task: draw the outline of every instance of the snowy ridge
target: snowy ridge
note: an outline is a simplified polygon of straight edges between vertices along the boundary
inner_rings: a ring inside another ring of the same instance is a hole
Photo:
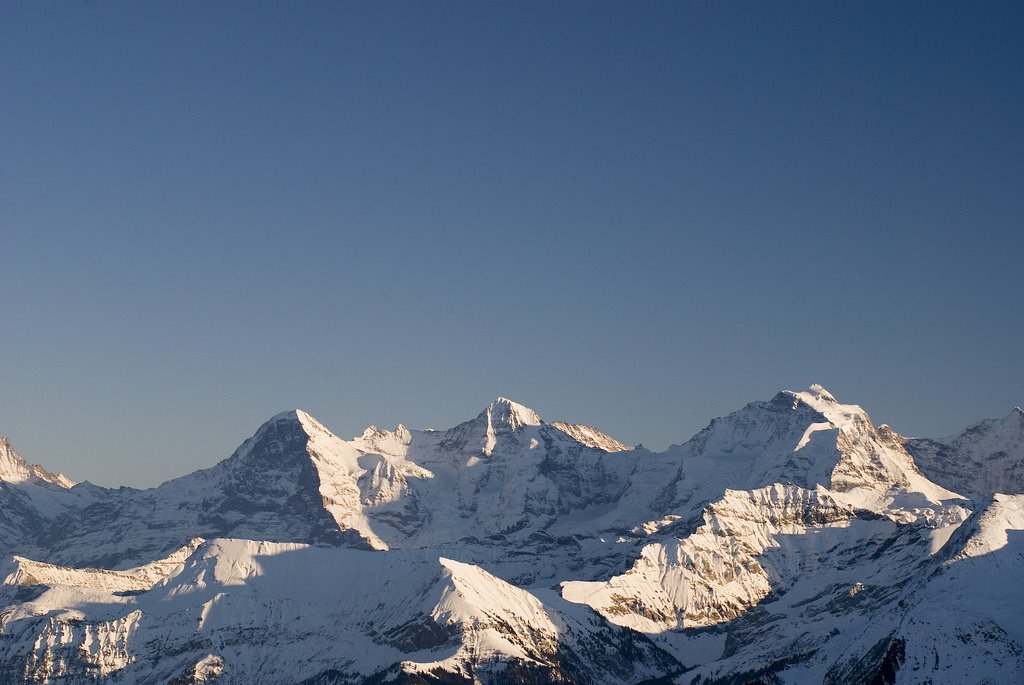
[[[983,499],[995,492],[1010,493],[1024,493],[1024,410],[1017,406],[1006,418],[983,421],[968,428],[958,435],[939,439],[905,439],[904,445],[924,471],[930,478],[972,498]]]
[[[967,523],[956,531],[955,537],[951,538],[947,546],[946,555],[951,563],[961,560],[995,553],[1010,544],[1010,537],[1024,531],[1024,495],[1008,495],[995,493],[975,514]],[[1020,544],[1019,538],[1016,544]]]
[[[590,605],[612,622],[645,632],[655,633],[678,628],[707,626],[734,619],[766,597],[771,591],[769,575],[756,558],[768,548],[778,546],[772,537],[780,533],[797,534],[805,531],[808,525],[843,524],[854,517],[854,512],[842,506],[823,492],[812,492],[793,486],[777,485],[754,491],[726,491],[724,498],[706,508],[703,525],[686,538],[670,543],[657,543],[644,547],[638,560],[627,572],[604,583],[567,582],[562,585],[564,598]]]
[[[174,572],[204,541],[200,538],[196,538],[167,557],[139,567],[118,571],[89,568],[79,569],[52,565],[17,556],[12,557],[16,564],[16,570],[9,574],[2,582],[6,585],[27,585],[66,586],[95,589],[111,593],[147,590]]]
[[[818,386],[747,405],[660,454],[632,448],[584,424],[547,423],[525,406],[500,397],[471,419],[443,432],[370,427],[353,440],[342,439],[301,409],[274,415],[222,463],[146,490],[75,485],[25,462],[6,441],[0,442],[0,601],[0,682],[346,683],[350,685],[449,683],[512,685],[519,683],[821,683],[1018,682],[1024,674],[1024,639],[1019,578],[1024,571],[1022,496],[986,493],[987,483],[1012,476],[1021,441],[1019,411],[943,441],[909,440]],[[911,455],[925,454],[926,474],[967,469],[972,476],[938,486],[919,470]]]
[[[551,425],[565,433],[582,444],[608,452],[618,452],[631,450],[629,446],[593,427],[582,424],[572,424],[555,420]]]

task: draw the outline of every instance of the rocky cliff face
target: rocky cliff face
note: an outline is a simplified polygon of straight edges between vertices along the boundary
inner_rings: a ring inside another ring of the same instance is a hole
[[[726,491],[725,497],[705,507],[702,525],[684,539],[655,543],[644,547],[639,558],[626,573],[604,582],[570,582],[563,585],[563,596],[590,605],[612,622],[647,632],[716,625],[736,619],[771,594],[774,580],[761,560],[768,548],[779,547],[776,536],[805,534],[810,528],[845,525],[858,516],[853,508],[836,500],[825,490],[809,491],[797,486],[778,484],[751,491]]]
[[[1024,624],[1016,613],[1023,506],[1010,495],[982,496],[984,479],[937,485],[920,472],[911,455],[926,454],[926,474],[949,461],[970,470],[996,452],[1017,455],[1015,415],[946,441],[909,441],[816,386],[746,406],[663,453],[631,449],[588,425],[544,422],[533,410],[500,397],[473,419],[445,431],[369,428],[354,440],[342,440],[301,410],[275,415],[224,462],[149,490],[110,490],[70,482],[23,461],[6,441],[0,445],[0,577],[0,682],[241,683],[739,683],[956,682],[977,673],[994,682],[1016,682],[1024,670]]]

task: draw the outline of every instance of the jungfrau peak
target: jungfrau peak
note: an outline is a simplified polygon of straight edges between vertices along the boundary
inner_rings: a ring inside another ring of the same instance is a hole
[[[924,478],[896,435],[888,426],[876,428],[864,410],[860,406],[840,404],[823,386],[815,384],[807,391],[793,395],[820,413],[827,420],[828,428],[817,424],[810,426],[801,441],[802,445],[817,430],[837,430],[836,442],[841,458],[832,471],[830,487],[837,491],[909,489],[923,494],[933,502],[958,495],[937,486]]]
[[[816,385],[749,404],[661,453],[631,448],[587,424],[542,421],[533,410],[502,397],[474,417],[446,431],[368,428],[352,440],[341,439],[308,413],[296,409],[273,416],[223,462],[147,490],[76,485],[22,460],[6,440],[0,440],[0,632],[0,682],[451,684],[581,683],[902,683],[1021,682],[1024,678],[1024,636],[1019,579],[1024,573],[1020,482],[1012,477],[1024,440],[1024,415],[1019,411],[942,440],[907,439]],[[1012,493],[985,489],[994,482]]]

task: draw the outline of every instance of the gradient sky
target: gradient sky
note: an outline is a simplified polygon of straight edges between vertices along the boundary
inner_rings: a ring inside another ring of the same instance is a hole
[[[444,428],[474,416],[497,394],[528,404],[545,418],[589,422],[628,442],[661,449],[748,402],[818,382],[908,435],[946,435],[1024,403],[1024,224],[1024,3],[501,3],[3,2],[0,20],[0,427],[27,459],[100,484],[151,485],[223,459],[271,414],[301,406],[345,438],[370,424]]]

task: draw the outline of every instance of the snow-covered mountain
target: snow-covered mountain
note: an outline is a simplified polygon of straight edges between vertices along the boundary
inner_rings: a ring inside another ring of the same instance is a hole
[[[906,439],[904,445],[928,477],[973,498],[983,499],[994,492],[1009,493],[1024,493],[1024,410],[1017,406],[1006,418],[985,420],[966,429],[958,435],[940,439]]]
[[[0,437],[0,549],[12,550],[20,548],[30,541],[45,535],[54,519],[67,511],[78,510],[92,501],[92,488],[87,484],[76,487],[73,481],[62,474],[52,474],[39,465],[30,464],[19,455],[8,439]]]
[[[245,683],[882,683],[1020,682],[1024,667],[1024,620],[1019,618],[1024,504],[1019,496],[984,492],[987,485],[1012,483],[1012,459],[1021,460],[1020,412],[945,441],[908,440],[814,385],[807,392],[784,392],[716,420],[688,441],[660,453],[627,446],[590,425],[544,421],[526,406],[499,397],[474,418],[445,431],[369,428],[352,440],[341,439],[299,409],[276,415],[221,463],[148,490],[98,488],[28,465],[5,440],[0,446],[0,682]],[[995,476],[925,477],[977,468],[983,460]]]

